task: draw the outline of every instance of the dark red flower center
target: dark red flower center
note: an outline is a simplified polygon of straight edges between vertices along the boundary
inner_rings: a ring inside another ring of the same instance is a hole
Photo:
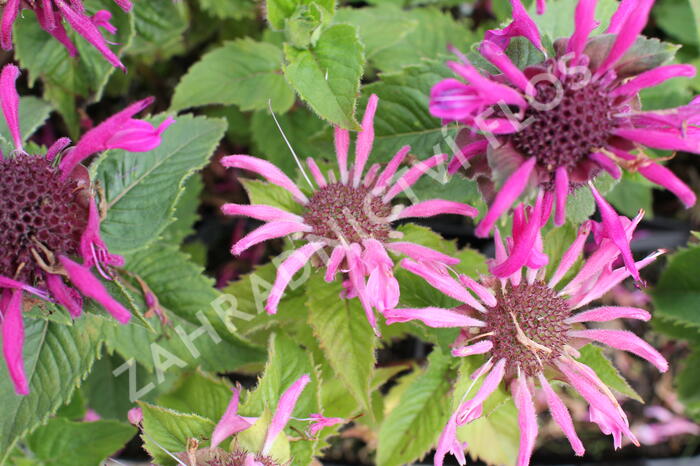
[[[536,374],[545,366],[561,355],[568,340],[567,335],[570,326],[564,320],[569,317],[570,311],[565,300],[557,296],[555,291],[551,289],[543,282],[538,281],[531,284],[524,283],[517,286],[507,285],[505,291],[497,290],[498,305],[487,312],[485,332],[493,332],[490,338],[494,345],[492,352],[495,361],[506,358],[509,371],[519,367],[529,376]]]
[[[83,198],[84,190],[76,179],[61,180],[59,171],[42,157],[20,154],[13,158],[0,161],[0,252],[0,275],[16,279],[32,284],[40,283],[43,272],[39,262],[36,258],[37,254],[45,265],[50,265],[50,255],[76,255],[79,249],[81,235],[86,227],[88,208]]]
[[[536,84],[536,100],[544,105],[550,104],[552,108],[531,106],[526,110],[523,122],[530,122],[524,128],[511,136],[511,140],[517,150],[528,157],[536,157],[539,166],[551,172],[563,166],[571,170],[591,153],[605,146],[614,125],[612,100],[606,87],[595,81],[582,86],[579,81],[572,77],[561,80],[561,85],[557,86],[549,81],[543,81]]]
[[[337,241],[343,240],[349,243],[358,242],[370,237],[380,241],[387,241],[391,228],[386,218],[391,214],[391,205],[383,202],[381,198],[371,194],[371,190],[362,186],[356,188],[339,183],[333,183],[318,189],[309,200],[304,213],[304,222],[313,228],[311,235]]]

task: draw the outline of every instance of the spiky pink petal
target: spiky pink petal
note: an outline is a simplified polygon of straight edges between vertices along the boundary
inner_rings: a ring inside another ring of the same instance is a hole
[[[410,146],[403,146],[392,158],[381,173],[375,185],[373,192],[378,193],[390,183],[398,168],[403,161],[410,150]]]
[[[339,417],[330,418],[326,417],[321,414],[311,414],[309,417],[315,421],[311,424],[308,429],[309,435],[314,436],[320,431],[324,428],[329,427],[340,424],[348,423],[348,420],[344,418],[337,418]]]
[[[570,413],[560,398],[553,389],[543,374],[539,372],[538,378],[552,417],[565,434],[570,443],[572,448],[577,456],[583,456],[586,450],[576,432]]]
[[[409,188],[419,180],[423,175],[436,166],[446,161],[448,157],[446,154],[439,154],[422,161],[420,161],[409,169],[403,176],[396,181],[396,182],[382,198],[383,202],[388,202],[394,198],[395,196]]]
[[[303,218],[299,216],[275,207],[264,205],[245,205],[230,203],[222,205],[221,210],[225,215],[236,216],[245,216],[266,222],[273,221],[286,221],[303,223]]]
[[[396,218],[401,219],[419,217],[429,217],[437,215],[445,214],[464,215],[462,216],[474,217],[478,215],[478,210],[466,204],[452,201],[436,199],[419,202],[402,210]]]
[[[131,319],[131,313],[112,297],[110,295],[100,281],[94,277],[88,268],[76,263],[64,256],[59,256],[60,263],[66,271],[71,282],[83,295],[93,299],[103,306],[119,323],[126,324]]]
[[[218,422],[211,436],[211,448],[215,448],[223,442],[227,438],[249,428],[252,424],[238,414],[238,410],[240,391],[236,388],[232,388],[232,397],[223,416]]]
[[[298,222],[284,221],[272,221],[261,226],[254,230],[234,244],[231,250],[233,255],[239,255],[244,251],[256,244],[275,238],[286,236],[293,233],[302,232],[309,232],[313,229],[309,226]]]
[[[221,165],[231,168],[237,168],[254,172],[264,177],[270,182],[283,188],[290,192],[297,201],[302,204],[306,204],[308,199],[291,179],[272,163],[258,158],[247,155],[232,155],[221,158]]]
[[[423,262],[435,262],[450,265],[454,265],[460,262],[460,260],[451,256],[444,254],[427,247],[413,243],[407,242],[391,242],[385,244],[386,248],[398,252],[407,256],[416,261]]]
[[[493,292],[489,289],[466,275],[462,274],[459,277],[460,281],[468,288],[474,292],[484,303],[490,307],[495,307],[497,304],[497,300]]]
[[[565,323],[600,322],[605,322],[614,320],[620,318],[628,318],[646,321],[651,319],[650,313],[644,309],[632,307],[610,306],[604,306],[584,311],[579,313],[567,319]]]
[[[429,327],[436,328],[482,327],[485,326],[485,322],[469,317],[463,313],[448,309],[433,307],[427,307],[425,308],[400,308],[388,310],[384,312],[387,324],[391,324],[401,322],[406,322],[414,320],[419,320]]]
[[[5,309],[1,309],[3,318],[1,323],[2,331],[3,353],[9,375],[14,385],[16,393],[20,395],[25,395],[29,394],[29,387],[25,371],[23,356],[24,334],[24,326],[22,314],[22,290],[6,291],[2,301]]]
[[[568,43],[568,51],[574,53],[574,57],[579,57],[582,53],[585,47],[590,34],[598,25],[595,19],[595,12],[597,0],[580,0],[577,5],[575,12],[575,30]]]
[[[520,0],[510,0],[512,11],[513,20],[506,28],[499,30],[488,30],[485,35],[485,39],[496,43],[506,50],[510,42],[511,38],[521,36],[527,38],[534,46],[540,50],[544,50],[540,34],[539,29],[527,12]]]
[[[456,410],[450,418],[439,438],[436,446],[436,450],[434,458],[434,466],[443,466],[445,456],[449,453],[455,456],[460,466],[463,466],[467,464],[464,452],[464,450],[467,446],[466,442],[460,442],[457,438],[456,434],[457,424],[457,417],[458,413]]]
[[[22,140],[19,122],[19,95],[16,89],[16,81],[20,74],[20,70],[15,65],[9,64],[4,66],[0,75],[0,102],[4,116],[12,137],[15,149],[21,151],[23,150]]]
[[[73,318],[79,317],[82,313],[82,302],[78,296],[68,287],[64,284],[63,279],[60,275],[51,274],[47,274],[46,279],[47,285],[52,295],[58,303],[65,307]]]
[[[348,169],[347,162],[350,140],[349,132],[346,130],[339,127],[336,127],[334,131],[334,139],[337,161],[339,169],[341,182],[345,185],[348,181]]]
[[[696,69],[694,65],[678,64],[661,66],[642,73],[612,91],[611,96],[632,96],[637,94],[644,89],[657,86],[662,83],[670,79],[677,77],[682,77],[693,78],[696,74]]]
[[[619,166],[606,155],[602,153],[598,152],[594,152],[590,154],[589,153],[588,158],[598,164],[602,168],[606,171],[615,179],[620,179],[621,175],[621,170]]]
[[[481,415],[484,401],[497,389],[505,374],[505,369],[506,359],[502,358],[493,367],[489,373],[485,378],[483,383],[475,396],[458,407],[457,423],[460,425],[471,422]]]
[[[518,422],[520,433],[520,444],[516,466],[528,466],[535,444],[538,432],[537,418],[534,405],[530,391],[528,387],[526,377],[521,373],[512,384],[512,390],[514,402],[518,410]]]
[[[569,190],[569,177],[567,168],[562,166],[562,167],[557,168],[555,178],[556,207],[555,220],[555,225],[559,226],[563,225],[566,219],[566,206]]]
[[[648,164],[642,164],[638,169],[639,173],[650,181],[667,189],[673,193],[679,198],[686,208],[690,208],[696,203],[697,199],[696,194],[670,170],[662,165],[650,161]]]
[[[451,354],[456,357],[462,357],[471,356],[477,354],[483,354],[489,352],[493,347],[493,343],[489,340],[484,340],[477,343],[472,344],[455,348],[451,351]]]
[[[336,246],[332,251],[329,261],[326,267],[325,282],[332,282],[335,278],[338,269],[342,262],[345,258],[345,250],[343,246]]]
[[[662,372],[668,371],[668,363],[662,355],[649,344],[630,331],[603,329],[588,329],[586,330],[573,330],[568,333],[573,337],[596,341],[621,350],[630,352],[650,362]]]
[[[293,383],[282,395],[279,400],[277,407],[267,431],[261,454],[265,455],[269,454],[271,448],[274,442],[289,421],[291,417],[298,399],[306,386],[311,380],[309,376],[305,374]]]
[[[353,178],[353,186],[358,187],[361,181],[364,168],[372,148],[374,140],[374,116],[377,108],[378,98],[375,94],[372,94],[369,99],[363,116],[362,129],[357,136],[355,160]]]
[[[286,288],[291,280],[292,276],[301,268],[305,265],[313,254],[324,246],[324,242],[311,242],[294,251],[289,257],[282,262],[277,271],[275,282],[269,294],[265,308],[268,314],[276,314],[278,305]]]
[[[655,0],[638,0],[634,9],[634,13],[627,15],[617,34],[616,39],[603,62],[597,70],[597,74],[601,75],[615,65],[618,61],[628,50],[637,38],[648,21],[649,14]]]
[[[322,173],[320,169],[314,159],[310,157],[306,158],[306,162],[311,172],[314,179],[319,187],[323,187],[327,185],[325,178]]]
[[[400,264],[404,268],[410,272],[415,274],[423,278],[432,286],[447,295],[470,306],[471,307],[485,313],[485,308],[456,280],[447,274],[437,271],[430,267],[415,262],[408,259],[403,259]]]
[[[514,85],[524,92],[532,87],[528,79],[525,75],[511,60],[502,48],[490,41],[486,40],[481,43],[479,49],[480,53],[502,72],[510,81]]]
[[[2,16],[0,23],[0,43],[4,50],[12,50],[12,35],[13,27],[20,10],[20,4],[21,0],[8,0],[3,9]]]
[[[514,172],[499,191],[496,197],[485,216],[476,228],[475,233],[478,237],[486,237],[489,233],[497,220],[513,203],[522,193],[527,185],[537,158],[531,157]]]

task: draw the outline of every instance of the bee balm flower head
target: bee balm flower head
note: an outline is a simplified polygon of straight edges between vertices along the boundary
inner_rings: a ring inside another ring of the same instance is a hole
[[[49,148],[44,156],[27,155],[22,145],[18,113],[19,99],[14,83],[20,71],[13,65],[6,65],[0,75],[0,103],[15,146],[13,153],[0,157],[0,251],[0,310],[2,314],[3,351],[9,372],[18,393],[25,394],[29,392],[22,357],[23,338],[22,295],[27,292],[48,300],[54,300],[65,307],[74,318],[82,313],[82,294],[97,301],[119,321],[125,323],[130,319],[130,313],[108,294],[101,282],[94,277],[91,270],[94,265],[103,276],[109,277],[105,269],[110,266],[120,266],[123,262],[121,257],[110,254],[100,236],[100,215],[87,169],[79,163],[87,157],[105,149],[129,145],[132,150],[147,151],[160,144],[160,136],[173,120],[168,119],[158,128],[132,117],[151,103],[151,98],[132,105],[86,133],[75,147],[65,150],[70,143],[67,138],[60,139]]]
[[[248,170],[260,174],[270,182],[286,189],[303,208],[303,214],[297,215],[271,206],[227,204],[221,209],[227,215],[243,215],[267,222],[233,245],[232,253],[237,255],[254,245],[266,240],[296,234],[304,236],[306,243],[295,251],[281,264],[266,306],[268,313],[275,313],[283,293],[292,276],[314,255],[326,258],[326,281],[332,281],[339,269],[346,273],[346,297],[359,297],[370,323],[377,332],[374,308],[382,312],[395,306],[399,296],[398,283],[392,273],[394,263],[387,251],[406,255],[417,261],[417,267],[456,264],[457,260],[423,246],[398,240],[400,235],[392,229],[391,221],[414,217],[426,217],[446,213],[473,216],[477,213],[475,209],[465,204],[436,199],[423,201],[396,211],[390,202],[399,194],[410,187],[429,170],[446,161],[446,155],[440,154],[414,165],[394,182],[394,178],[400,165],[410,150],[408,146],[401,148],[382,171],[377,163],[364,172],[374,141],[373,122],[378,100],[373,94],[369,100],[357,139],[354,164],[348,166],[349,132],[338,127],[335,131],[335,142],[338,173],[330,172],[326,178],[312,158],[306,159],[316,185],[311,195],[307,195],[279,169],[267,161],[244,155],[232,155],[221,159],[224,166]]]
[[[486,237],[500,216],[528,189],[543,193],[544,221],[555,210],[554,223],[560,226],[565,220],[566,199],[573,190],[586,187],[602,170],[619,179],[622,168],[638,172],[649,180],[670,190],[688,207],[695,203],[696,195],[670,171],[644,152],[644,147],[700,153],[700,101],[696,97],[686,106],[657,111],[642,111],[639,104],[639,92],[674,77],[694,77],[695,67],[688,65],[663,65],[659,59],[650,60],[644,49],[654,44],[640,35],[654,0],[622,0],[604,35],[590,36],[597,23],[594,17],[596,1],[579,0],[575,15],[575,30],[571,37],[557,40],[554,45],[554,56],[521,70],[508,57],[506,50],[513,36],[523,36],[545,53],[539,31],[519,0],[512,0],[514,20],[505,29],[488,31],[480,47],[480,53],[498,69],[497,74],[483,73],[462,56],[462,62],[450,62],[449,66],[461,79],[445,79],[432,88],[430,107],[432,114],[445,120],[461,122],[468,127],[460,136],[462,152],[452,161],[450,168],[453,172],[470,164],[473,170],[483,167],[487,173],[484,192],[490,199],[491,206],[475,232]],[[604,218],[613,219],[599,194],[593,191]],[[504,180],[497,192],[492,185],[494,180]]]
[[[452,354],[457,357],[481,354],[486,355],[486,363],[471,377],[484,379],[478,391],[469,399],[464,398],[450,419],[438,442],[435,464],[441,466],[447,453],[452,453],[465,465],[464,446],[457,438],[457,428],[480,417],[484,401],[503,383],[510,390],[517,408],[521,435],[518,465],[528,465],[535,443],[538,429],[532,393],[540,387],[553,418],[565,433],[577,455],[583,455],[584,448],[576,433],[569,412],[548,381],[553,377],[566,382],[584,398],[590,409],[590,420],[597,423],[604,433],[613,435],[615,446],[620,448],[623,435],[637,443],[624,412],[610,390],[591,368],[579,361],[577,348],[588,342],[596,342],[621,350],[630,352],[650,362],[661,371],[666,371],[669,365],[656,350],[633,333],[623,330],[589,329],[583,324],[605,322],[620,318],[650,320],[649,312],[639,308],[606,306],[580,310],[631,275],[626,267],[615,268],[613,264],[620,253],[610,239],[602,239],[597,248],[568,283],[560,284],[582,254],[584,244],[593,227],[588,223],[581,227],[577,237],[564,254],[548,280],[541,259],[541,248],[536,248],[525,264],[515,269],[503,270],[515,248],[512,236],[503,245],[496,234],[496,256],[491,265],[492,274],[477,281],[465,276],[457,277],[435,274],[429,282],[439,290],[465,304],[455,309],[430,308],[412,309],[397,308],[386,313],[387,323],[419,320],[431,327],[455,327],[463,330],[455,344]],[[635,264],[641,268],[652,262],[661,252],[657,252]]]

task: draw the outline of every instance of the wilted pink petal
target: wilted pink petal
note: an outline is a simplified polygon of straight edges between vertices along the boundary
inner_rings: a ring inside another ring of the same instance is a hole
[[[476,90],[481,98],[485,101],[491,104],[502,102],[509,105],[514,105],[523,108],[527,108],[527,103],[523,96],[516,90],[506,85],[494,81],[482,75],[475,67],[468,63],[448,62],[448,66],[456,73],[469,82],[471,87]]]
[[[381,312],[395,307],[398,303],[400,291],[398,281],[394,278],[393,271],[393,262],[389,257],[383,245],[378,241],[372,238],[363,240],[363,244],[365,248],[362,258],[363,263],[369,275],[366,287],[367,296],[371,304]]]
[[[596,341],[621,350],[630,352],[650,362],[662,372],[668,371],[668,363],[662,355],[646,342],[630,331],[603,329],[589,329],[587,330],[573,330],[568,333],[574,337]]]
[[[302,223],[303,222],[303,218],[295,214],[290,213],[279,208],[265,205],[246,205],[227,203],[222,206],[221,210],[225,215],[236,216],[245,216],[266,222],[273,221],[286,221]]]
[[[33,294],[43,299],[48,299],[47,293],[43,291],[19,281],[12,279],[8,277],[0,276],[0,288],[8,288],[12,289],[23,290]]]
[[[9,64],[4,66],[0,75],[0,102],[4,116],[12,137],[15,149],[21,151],[23,150],[22,140],[19,123],[19,95],[16,90],[16,80],[20,74],[20,70],[15,65]]]
[[[364,277],[366,272],[364,266],[361,256],[360,244],[354,243],[346,251],[346,259],[348,266],[348,274],[351,287],[350,293],[345,297],[350,298],[356,296],[359,298],[365,312],[368,322],[374,331],[375,335],[379,336],[380,332],[377,326],[376,319],[366,288]]]
[[[117,34],[117,28],[111,24],[112,14],[107,10],[99,10],[93,15],[92,20],[95,25],[103,28],[107,31],[112,34]]]
[[[478,215],[478,210],[466,204],[445,200],[435,199],[420,202],[412,205],[402,210],[397,218],[400,219],[416,217],[429,217],[437,215],[445,214],[464,215],[462,216],[474,217]]]
[[[528,387],[526,378],[521,373],[512,384],[511,390],[513,395],[514,402],[518,410],[518,422],[520,433],[520,445],[516,464],[519,466],[528,466],[535,444],[538,432],[537,418],[533,401]]]
[[[70,280],[74,286],[79,289],[82,294],[93,299],[103,306],[116,320],[125,325],[130,320],[131,316],[130,312],[124,308],[121,304],[111,297],[100,281],[93,276],[89,269],[76,263],[64,256],[60,256],[59,258],[62,265],[68,274]]]
[[[127,416],[128,420],[131,424],[135,426],[139,426],[143,420],[143,413],[142,409],[137,407],[138,408],[133,408],[128,411]]]
[[[76,318],[80,316],[82,312],[82,301],[76,293],[64,284],[63,279],[60,275],[51,274],[47,274],[46,279],[47,285],[52,295],[58,303],[65,307],[73,318]]]
[[[302,223],[289,221],[272,221],[261,226],[254,230],[234,244],[231,251],[233,255],[239,255],[244,251],[254,245],[270,239],[286,236],[293,233],[302,232],[309,232],[313,229],[311,227]]]
[[[468,161],[476,155],[485,153],[488,147],[488,140],[484,139],[469,144],[460,148],[459,152],[456,153],[454,158],[450,162],[448,166],[448,173],[452,175],[456,173],[461,167],[468,168]]]
[[[576,432],[570,413],[560,398],[551,387],[544,375],[541,373],[537,375],[552,417],[562,430],[571,444],[576,456],[583,456],[586,451]]]
[[[697,199],[695,193],[670,170],[662,165],[650,161],[650,163],[641,165],[638,169],[639,173],[650,181],[664,187],[676,195],[682,202],[686,208],[690,208],[695,204]]]
[[[497,300],[495,296],[492,291],[487,288],[466,275],[461,274],[459,277],[460,281],[468,288],[474,292],[484,303],[490,307],[495,307],[497,304]]]
[[[254,172],[264,177],[270,182],[283,188],[290,192],[299,203],[304,204],[308,202],[307,198],[290,178],[274,165],[268,161],[246,155],[232,155],[221,158],[221,165],[231,168],[237,168]]]
[[[451,351],[451,354],[456,357],[464,357],[473,355],[478,354],[483,354],[489,352],[493,347],[493,343],[489,340],[484,340],[477,343],[456,348]]]
[[[49,161],[53,161],[58,154],[70,145],[71,141],[68,137],[63,137],[55,141],[48,149],[44,157]]]
[[[362,124],[362,128],[357,137],[354,169],[353,178],[353,186],[359,186],[364,168],[372,148],[374,140],[374,116],[377,108],[378,98],[375,94],[372,94],[368,101],[363,118]]]
[[[531,217],[517,238],[514,238],[514,243],[509,255],[505,262],[492,267],[491,272],[496,276],[500,278],[506,278],[517,272],[526,265],[531,255],[539,231],[541,227],[542,199],[542,195],[540,195],[531,213]]]
[[[335,417],[336,418],[331,418],[325,417],[321,414],[311,414],[310,418],[314,420],[308,429],[309,435],[314,436],[320,431],[324,428],[340,424],[348,423],[347,419]]]
[[[224,414],[217,424],[211,438],[211,447],[215,448],[222,442],[229,437],[249,428],[252,425],[246,419],[238,415],[238,408],[240,393],[237,388],[232,388],[233,395]]]
[[[539,30],[537,26],[527,12],[520,0],[510,0],[512,11],[513,20],[506,28],[498,30],[488,30],[485,35],[485,39],[494,42],[502,48],[507,49],[511,38],[521,36],[527,38],[534,46],[540,50],[544,50]],[[544,5],[541,10],[544,11]],[[541,6],[538,2],[538,7]]]
[[[460,260],[451,256],[444,254],[427,247],[413,243],[407,242],[390,242],[385,245],[387,248],[405,255],[418,262],[436,262],[448,265],[454,265],[460,262]]]
[[[643,309],[631,307],[607,306],[597,308],[588,310],[577,314],[567,319],[566,322],[570,324],[572,323],[591,322],[605,322],[621,318],[628,318],[646,321],[650,320],[651,316],[649,312]]]
[[[277,271],[275,282],[269,294],[265,309],[270,314],[276,314],[278,305],[286,288],[294,274],[307,263],[310,257],[317,251],[325,245],[321,242],[311,242],[294,251],[289,257],[282,262]]]
[[[282,431],[290,419],[295,407],[297,400],[306,386],[311,380],[309,376],[305,374],[296,381],[284,392],[280,398],[274,415],[268,428],[264,444],[261,453],[267,455],[277,437]]]
[[[515,200],[520,196],[527,185],[536,161],[536,157],[531,157],[516,170],[508,179],[498,193],[487,213],[476,228],[475,233],[478,237],[486,237],[489,233],[497,220],[507,209],[511,207]]]
[[[387,324],[391,324],[401,322],[407,322],[413,320],[419,320],[429,327],[436,328],[482,327],[486,325],[484,322],[470,317],[462,313],[448,309],[433,307],[427,307],[425,308],[403,308],[391,309],[384,312]]]
[[[1,323],[2,331],[3,352],[8,372],[13,383],[16,393],[20,395],[25,395],[29,394],[29,387],[25,372],[23,357],[24,333],[24,327],[22,313],[22,290],[15,290],[11,291],[5,291],[2,301],[5,309],[1,309],[3,318]],[[10,297],[6,299],[8,293]]]

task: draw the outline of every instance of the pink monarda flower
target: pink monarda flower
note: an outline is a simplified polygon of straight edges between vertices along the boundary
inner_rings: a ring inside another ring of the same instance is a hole
[[[345,297],[359,297],[371,326],[378,333],[373,307],[382,312],[398,304],[399,286],[393,275],[394,262],[388,254],[387,250],[410,257],[418,263],[417,267],[432,267],[452,265],[460,261],[429,248],[408,242],[399,241],[400,234],[392,229],[391,222],[400,219],[448,214],[475,216],[478,211],[469,205],[443,200],[427,200],[408,207],[397,206],[393,208],[391,201],[399,194],[414,184],[422,175],[447,159],[445,154],[436,155],[411,167],[393,183],[392,179],[411,148],[407,146],[398,151],[381,173],[379,164],[372,165],[365,175],[364,170],[372,148],[374,137],[373,119],[379,99],[373,94],[369,100],[357,139],[354,164],[348,167],[349,132],[337,127],[335,131],[335,144],[339,174],[329,171],[327,179],[312,158],[306,160],[317,186],[309,198],[281,170],[269,162],[246,155],[232,155],[223,158],[221,162],[224,166],[256,172],[271,182],[288,190],[297,202],[303,206],[303,215],[296,215],[271,206],[227,204],[221,208],[224,213],[230,215],[243,215],[267,222],[234,244],[231,252],[237,256],[252,246],[266,240],[296,234],[301,235],[307,242],[288,257],[280,266],[266,305],[267,312],[274,315],[286,287],[294,274],[315,254],[326,263],[326,281],[332,281],[339,270],[347,274]]]
[[[654,0],[622,0],[605,34],[588,37],[597,24],[594,17],[596,1],[579,0],[575,15],[575,31],[571,37],[557,40],[554,44],[555,56],[523,70],[518,69],[505,52],[512,37],[524,36],[546,55],[538,29],[519,0],[512,0],[514,21],[504,29],[488,31],[480,47],[481,53],[501,74],[487,74],[477,69],[463,55],[461,62],[450,62],[449,67],[463,79],[444,79],[431,90],[430,112],[447,121],[460,122],[468,127],[458,136],[461,152],[449,165],[453,173],[463,166],[472,175],[484,174],[482,189],[491,206],[475,230],[478,236],[487,236],[495,223],[525,191],[543,192],[545,222],[553,209],[555,225],[565,222],[567,198],[571,192],[590,183],[602,170],[619,179],[622,168],[638,172],[649,180],[670,190],[688,207],[696,203],[696,195],[674,174],[645,153],[643,147],[700,153],[700,98],[695,98],[686,106],[660,111],[641,111],[638,92],[674,77],[694,77],[695,67],[688,65],[664,65],[643,50],[648,41],[640,35]],[[594,191],[599,207],[602,198]],[[495,190],[494,180],[503,181]]]
[[[81,294],[97,301],[120,322],[126,323],[131,315],[124,307],[110,296],[103,285],[91,272],[93,266],[108,279],[107,267],[123,265],[122,257],[110,254],[100,236],[100,216],[87,169],[79,163],[97,152],[113,148],[128,148],[133,151],[148,151],[160,145],[162,132],[174,121],[168,118],[159,128],[131,117],[152,103],[152,98],[137,102],[86,133],[76,146],[66,149],[70,142],[67,138],[58,139],[43,156],[28,155],[23,148],[18,115],[19,97],[15,89],[15,82],[20,70],[13,65],[6,65],[0,75],[0,104],[15,147],[10,157],[0,155],[0,275],[0,304],[3,350],[9,373],[19,394],[27,394],[29,390],[22,357],[24,335],[22,313],[23,291],[44,299],[59,302],[76,319],[82,312]]]
[[[91,44],[114,66],[125,70],[124,66],[119,59],[109,48],[99,29],[101,27],[111,34],[115,34],[117,30],[110,22],[112,14],[106,10],[97,11],[91,18],[87,13],[83,4],[82,0],[0,0],[2,7],[2,17],[0,21],[0,44],[5,51],[13,49],[12,30],[16,19],[22,9],[30,9],[34,11],[41,27],[57,39],[68,51],[71,56],[77,55],[77,49],[68,36],[62,22],[63,19],[80,35]],[[113,0],[121,9],[127,12],[131,10],[133,6],[131,0]]]
[[[490,275],[477,281],[463,275],[456,278],[435,272],[424,276],[435,288],[465,304],[453,309],[433,308],[398,308],[384,313],[388,323],[418,320],[431,327],[438,328],[450,327],[463,329],[451,352],[456,357],[484,354],[488,361],[471,376],[475,380],[485,377],[477,393],[467,400],[467,392],[445,428],[438,442],[435,464],[441,466],[447,453],[451,453],[465,465],[464,446],[456,437],[457,428],[480,417],[484,401],[503,383],[510,391],[519,412],[518,416],[521,435],[517,465],[528,465],[535,443],[538,430],[532,393],[539,384],[553,418],[565,433],[577,455],[584,455],[584,448],[575,431],[570,414],[547,380],[553,378],[566,382],[584,398],[589,405],[590,421],[598,424],[602,431],[613,436],[616,448],[620,448],[623,434],[637,444],[625,414],[611,392],[590,367],[577,360],[579,347],[590,342],[598,342],[616,349],[630,352],[649,361],[661,371],[669,369],[666,360],[647,343],[629,331],[597,328],[589,329],[582,324],[606,322],[619,318],[650,320],[649,312],[639,308],[608,306],[578,311],[631,275],[626,267],[614,268],[614,262],[620,253],[610,239],[604,239],[567,284],[561,284],[562,280],[581,257],[584,244],[592,229],[588,222],[581,227],[577,237],[563,255],[551,277],[547,280],[546,269],[533,257],[534,266],[527,265],[514,271],[506,278]],[[509,253],[497,235],[495,259],[491,262],[491,271],[509,262]],[[638,269],[647,265],[663,252],[659,251],[638,262]],[[512,244],[512,238],[506,238],[506,244]]]

